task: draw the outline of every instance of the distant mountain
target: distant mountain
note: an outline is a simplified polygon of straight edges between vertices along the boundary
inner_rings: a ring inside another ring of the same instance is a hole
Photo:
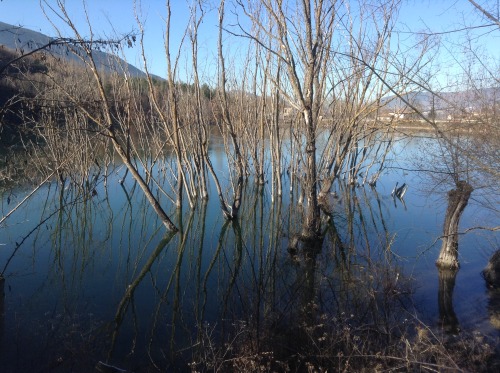
[[[1,22],[0,23],[0,47],[4,47],[22,54],[26,53],[46,45],[51,41],[56,39],[35,31]],[[94,50],[93,55],[98,68],[106,72],[119,71],[127,71],[132,77],[145,77],[145,73],[136,67],[113,55],[102,51]],[[83,64],[79,57],[70,51],[66,45],[52,45],[49,50],[54,56],[78,63]],[[76,48],[81,50],[81,55],[84,55],[83,50],[77,46]]]
[[[439,92],[437,96],[429,92],[414,92],[402,95],[402,98],[395,96],[390,96],[383,99],[381,104],[384,104],[386,109],[396,112],[400,112],[407,107],[406,101],[423,112],[429,112],[433,107],[436,112],[443,111],[457,111],[457,108],[473,112],[487,106],[500,105],[500,87],[498,88],[486,88],[474,90],[451,92]]]

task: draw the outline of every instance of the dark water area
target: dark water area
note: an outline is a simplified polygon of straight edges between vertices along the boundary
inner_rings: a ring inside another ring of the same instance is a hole
[[[47,183],[0,227],[0,269],[5,279],[3,285],[4,296],[0,301],[0,372],[94,371],[98,361],[136,372],[189,370],[190,364],[225,358],[215,345],[229,346],[239,336],[248,334],[253,336],[287,328],[303,319],[330,319],[345,326],[349,320],[360,325],[401,323],[414,316],[431,327],[439,329],[441,318],[438,299],[439,278],[435,264],[438,254],[446,204],[445,194],[427,192],[410,162],[420,144],[414,142],[395,149],[389,168],[382,175],[375,190],[366,185],[352,188],[340,182],[331,198],[333,213],[321,247],[306,260],[301,254],[289,250],[289,240],[301,229],[300,207],[286,189],[280,204],[271,200],[269,183],[260,188],[250,181],[246,186],[240,220],[232,223],[224,221],[215,192],[206,204],[198,203],[196,209],[169,210],[180,231],[173,236],[167,232],[130,176],[121,184],[125,169],[118,165],[106,179],[102,178],[91,195],[73,186]],[[495,320],[500,310],[492,301],[480,273],[491,254],[499,245],[495,233],[479,230],[461,236],[459,250],[461,267],[455,281],[452,303],[459,329],[479,331],[493,340],[500,337]],[[472,200],[462,216],[461,227],[495,225],[493,214]],[[3,191],[1,205],[2,217],[30,191],[26,188]],[[396,182],[409,184],[409,189],[403,201],[390,197]],[[213,148],[214,166],[220,170],[227,166],[221,148]],[[398,294],[397,301],[387,295]]]

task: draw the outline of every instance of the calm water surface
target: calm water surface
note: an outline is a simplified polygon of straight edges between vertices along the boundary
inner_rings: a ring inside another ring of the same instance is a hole
[[[287,250],[289,238],[301,228],[298,208],[287,192],[282,204],[272,203],[268,184],[261,191],[251,183],[246,186],[244,204],[239,224],[225,224],[215,197],[193,210],[169,211],[182,230],[173,237],[167,233],[130,176],[120,185],[124,170],[120,167],[96,187],[96,195],[86,199],[77,188],[47,184],[0,227],[0,266],[5,278],[4,288],[5,296],[0,302],[0,367],[2,372],[92,370],[97,361],[106,361],[134,371],[186,367],[192,357],[190,347],[199,345],[200,333],[217,341],[223,334],[246,325],[276,325],[292,317],[303,306],[315,301],[323,313],[364,312],[362,288],[405,285],[412,289],[412,297],[405,300],[409,310],[431,326],[438,326],[438,274],[434,264],[438,254],[446,202],[444,194],[427,194],[410,161],[420,145],[415,140],[403,149],[396,147],[390,169],[383,173],[376,189],[337,187],[338,199],[332,199],[334,213],[332,228],[328,232],[322,249],[311,268]],[[476,329],[497,338],[498,333],[489,320],[493,311],[480,272],[499,241],[494,234],[484,231],[475,231],[460,238],[460,267],[453,295],[453,306],[461,328]],[[495,224],[491,214],[472,200],[462,217],[461,228]],[[2,216],[28,193],[28,188],[2,192]],[[403,203],[389,195],[396,182],[410,184]],[[221,150],[214,149],[214,165],[220,169],[226,167]]]

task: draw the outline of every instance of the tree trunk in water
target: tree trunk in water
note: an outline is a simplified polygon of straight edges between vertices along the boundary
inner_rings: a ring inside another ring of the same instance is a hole
[[[491,288],[500,288],[500,250],[496,250],[491,257],[482,273],[488,287]],[[500,312],[500,307],[499,310]]]
[[[170,219],[160,205],[160,204],[143,178],[139,173],[132,163],[131,163],[124,150],[118,142],[115,137],[114,133],[110,129],[108,132],[115,150],[118,154],[125,165],[130,172],[134,180],[138,183],[140,187],[143,191],[147,199],[153,208],[156,213],[162,221],[166,228],[173,232],[177,232],[179,230],[175,225]]]
[[[303,113],[306,126],[307,135],[306,158],[307,166],[305,170],[305,184],[302,189],[305,191],[307,204],[307,210],[303,235],[308,239],[320,238],[320,212],[317,195],[317,180],[316,157],[316,133],[311,108],[306,108]]]
[[[223,27],[225,1],[222,0],[219,7],[219,23],[218,46],[219,76],[219,93],[222,112],[222,117],[224,128],[231,140],[234,152],[234,156],[236,165],[237,179],[236,186],[233,191],[234,195],[232,204],[229,209],[226,203],[223,209],[224,216],[229,220],[236,219],[238,216],[243,190],[243,180],[245,173],[245,168],[242,153],[240,150],[240,144],[230,116],[229,106],[226,89],[226,77],[225,62],[223,52],[222,35]],[[218,189],[219,197],[221,200],[221,206],[223,205],[221,197],[222,195]],[[214,176],[212,167],[211,171]]]
[[[468,203],[469,198],[473,190],[472,186],[465,181],[459,181],[456,186],[456,188],[448,192],[448,206],[446,214],[443,232],[443,240],[438,260],[437,260],[436,264],[439,268],[446,269],[444,268],[455,269],[459,268],[458,255],[458,229],[460,218],[464,210]]]

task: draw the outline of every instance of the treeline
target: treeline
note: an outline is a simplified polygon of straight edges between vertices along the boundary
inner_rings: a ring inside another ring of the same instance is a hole
[[[24,58],[18,52],[10,50],[4,47],[0,47],[0,142],[5,146],[23,145],[19,143],[21,137],[34,134],[29,127],[24,127],[26,116],[36,118],[38,113],[48,104],[41,93],[47,87],[48,81],[43,75],[50,75],[51,79],[57,78],[62,79],[72,75],[77,82],[79,76],[84,75],[84,68],[69,60],[65,60],[42,51]],[[131,84],[139,93],[139,102],[145,111],[150,105],[148,98],[148,82],[146,78],[130,77]],[[103,74],[105,81],[105,91],[108,96],[116,99],[110,103],[114,111],[118,111],[124,106],[119,104],[125,97],[119,98],[114,95],[116,78],[109,74]],[[175,89],[183,94],[194,95],[195,89],[193,84],[181,82],[175,84]],[[204,100],[212,101],[216,96],[216,91],[204,82],[200,88]],[[168,84],[163,78],[153,77],[152,82],[156,90],[167,92]],[[19,58],[19,60],[12,63],[10,62]]]
[[[30,58],[20,59],[17,63],[10,63],[19,56],[14,52],[10,51],[2,47],[0,50],[0,141],[3,146],[14,145],[20,141],[20,137],[23,131],[21,130],[22,121],[18,114],[23,110],[23,103],[35,96],[35,92],[32,88],[25,80],[26,75],[31,76],[36,73],[45,72],[47,68],[40,59]]]

